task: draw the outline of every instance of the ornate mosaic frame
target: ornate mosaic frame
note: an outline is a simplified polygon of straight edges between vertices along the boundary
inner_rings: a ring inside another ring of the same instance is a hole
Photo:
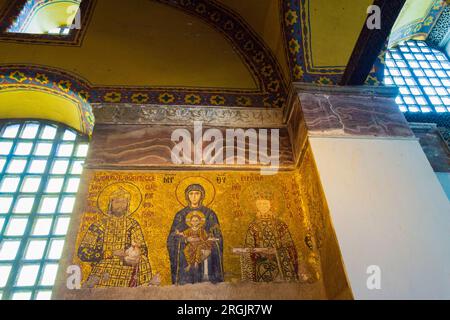
[[[449,28],[450,24],[450,7],[446,6],[443,11],[432,30],[428,37],[426,41],[430,46],[434,48],[441,49],[446,43],[450,36]]]
[[[280,96],[280,100],[273,101],[274,96],[256,91],[244,90],[236,90],[189,88],[140,87],[123,87],[97,86],[93,85],[78,75],[57,69],[44,66],[14,64],[16,65],[0,65],[0,86],[23,85],[31,85],[41,87],[52,88],[59,91],[71,94],[75,97],[90,103],[117,103],[156,104],[172,106],[177,105],[193,105],[244,107],[282,107],[285,100],[284,96]]]
[[[111,86],[94,86],[80,76],[48,67],[31,65],[8,65],[0,66],[0,84],[6,84],[11,85],[19,83],[23,85],[29,82],[37,86],[51,86],[58,90],[61,83],[65,83],[70,86],[70,92],[90,103],[124,103],[170,105],[192,105],[213,106],[281,108],[285,105],[288,90],[281,68],[272,52],[263,41],[240,16],[213,0],[184,0],[177,2],[166,0],[154,0],[181,10],[202,20],[219,32],[227,39],[250,71],[258,86],[257,90],[212,88],[155,87]],[[23,4],[23,0],[16,0],[15,5],[9,8],[7,16],[14,16],[11,12],[19,12],[18,1]],[[95,0],[83,0],[85,6],[95,4]],[[27,43],[33,43],[33,39],[26,37],[20,40]],[[38,36],[40,43],[46,44],[46,37]],[[87,25],[82,25],[82,32],[86,32]],[[60,44],[57,39],[51,44]],[[19,37],[14,36],[14,41],[18,41]],[[35,79],[47,79],[41,81]]]
[[[79,113],[81,118],[82,132],[91,135],[94,127],[94,116],[88,99],[89,93],[85,83],[74,81],[72,76],[58,72],[53,72],[45,68],[22,66],[18,65],[13,67],[0,67],[0,92],[3,90],[34,90],[46,92],[63,96],[77,103]]]
[[[314,67],[312,60],[309,18],[308,12],[310,0],[281,0],[281,10],[284,38],[285,36],[286,52],[291,72],[291,77],[294,82],[314,83],[320,85],[334,85],[338,84],[347,66],[322,67]],[[381,52],[368,77],[366,83],[370,85],[381,85],[384,75],[384,56],[388,46]]]
[[[164,0],[154,0],[181,10],[202,20],[224,36],[231,44],[249,69],[256,77],[261,92],[259,99],[256,99],[256,105],[262,107],[282,107],[286,101],[287,93],[288,92],[286,82],[277,59],[264,42],[240,16],[213,0],[182,0],[178,1]],[[230,102],[235,105],[243,106],[255,104],[242,97]]]
[[[425,40],[428,36],[446,6],[445,2],[441,0],[434,0],[428,9],[428,14],[423,18],[414,20],[414,21],[404,26],[392,34],[391,35],[389,43],[389,47],[392,47],[396,45],[400,42],[412,39],[421,40]]]

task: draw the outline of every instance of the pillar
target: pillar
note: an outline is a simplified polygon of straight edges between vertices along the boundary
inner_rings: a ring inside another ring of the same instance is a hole
[[[450,299],[450,203],[421,147],[395,102],[396,90],[384,87],[321,87],[296,85],[292,107],[286,114],[294,151],[300,156],[305,144],[309,144],[315,161],[342,258],[347,278],[355,299]],[[373,289],[367,282],[380,274],[380,289]]]

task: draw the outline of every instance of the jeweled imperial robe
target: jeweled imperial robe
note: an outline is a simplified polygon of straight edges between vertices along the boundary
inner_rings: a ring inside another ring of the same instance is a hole
[[[192,243],[187,243],[184,250],[184,255],[189,266],[198,265],[203,262],[204,258],[203,250],[208,250],[209,252],[212,248],[212,243],[208,241],[209,236],[203,228],[196,230],[191,228],[183,232],[183,236],[187,242],[187,238],[192,237],[198,240]]]
[[[152,272],[148,257],[148,249],[140,226],[136,220],[126,217],[108,217],[97,223],[92,224],[85,235],[78,250],[78,256],[82,261],[92,263],[92,269],[90,275],[90,279],[95,278],[96,283],[95,287],[133,287],[147,285],[150,281],[152,277]],[[132,246],[133,243],[140,245],[141,256],[138,264],[134,266],[127,264],[123,258],[114,254],[117,250],[124,252]]]
[[[291,236],[287,225],[283,221],[273,218],[271,219],[257,219],[251,223],[248,229],[245,242],[246,248],[263,248],[272,249],[273,253],[268,254],[252,253],[250,255],[251,280],[255,282],[290,281],[298,281],[298,256],[296,248]]]

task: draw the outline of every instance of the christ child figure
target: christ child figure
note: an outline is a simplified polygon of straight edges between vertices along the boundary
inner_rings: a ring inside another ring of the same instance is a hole
[[[213,236],[208,234],[204,228],[205,222],[205,218],[203,213],[199,211],[191,211],[186,217],[186,223],[189,228],[182,232],[176,231],[176,235],[183,237],[187,244],[184,249],[184,253],[187,263],[186,271],[189,271],[192,267],[196,268],[210,256],[213,242],[217,240]]]

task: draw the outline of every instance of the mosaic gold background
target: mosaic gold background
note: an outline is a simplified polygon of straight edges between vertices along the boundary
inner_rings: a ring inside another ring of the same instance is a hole
[[[281,172],[273,176],[262,176],[258,173],[244,172],[180,172],[169,174],[162,172],[143,173],[119,171],[97,171],[92,176],[82,218],[77,237],[76,248],[77,250],[83,237],[91,224],[100,221],[104,216],[98,206],[102,207],[103,200],[99,196],[105,188],[119,182],[134,184],[142,193],[142,200],[139,205],[140,196],[133,194],[130,208],[138,208],[130,217],[138,221],[143,231],[149,251],[149,258],[154,275],[159,274],[161,278],[161,285],[170,285],[170,264],[166,242],[175,214],[184,207],[184,185],[197,182],[203,185],[207,194],[204,203],[217,214],[224,240],[223,260],[225,273],[225,282],[238,282],[241,278],[240,257],[232,253],[232,248],[242,248],[249,225],[255,218],[254,193],[261,190],[271,191],[274,195],[272,212],[288,225],[298,253],[300,275],[307,275],[310,282],[320,279],[320,260],[315,250],[307,246],[305,238],[310,232],[310,221],[302,207],[300,184],[302,179],[296,172]],[[74,263],[81,266],[83,273],[83,282],[90,275],[91,264],[80,261],[75,252]]]

